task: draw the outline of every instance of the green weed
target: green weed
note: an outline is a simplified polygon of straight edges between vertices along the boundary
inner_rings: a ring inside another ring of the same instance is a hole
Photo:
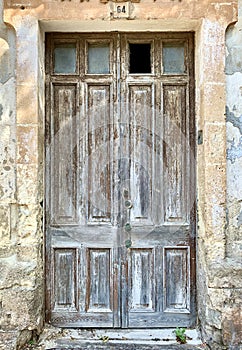
[[[186,329],[184,328],[176,328],[175,332],[176,338],[177,341],[181,344],[185,344],[186,342],[186,340],[187,338],[185,333]]]

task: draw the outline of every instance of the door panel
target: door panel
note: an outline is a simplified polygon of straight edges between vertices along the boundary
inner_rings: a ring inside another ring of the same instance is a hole
[[[110,281],[111,263],[111,255],[110,249],[88,249],[88,290],[89,292],[87,296],[87,312],[98,312],[102,310],[111,312],[111,306],[112,292],[111,294],[112,289],[110,285]]]
[[[89,206],[88,211],[89,222],[110,221],[111,209],[111,190],[110,155],[110,126],[111,122],[110,109],[110,85],[87,85],[87,93],[88,133],[88,203]]]
[[[51,219],[52,223],[61,224],[72,224],[77,223],[77,219],[76,215],[78,211],[77,194],[78,194],[76,164],[77,166],[77,153],[75,147],[77,143],[77,133],[76,135],[77,125],[76,114],[77,88],[77,84],[54,84],[52,85],[54,104],[53,113],[50,120],[51,126],[51,139],[53,140],[51,150],[51,160],[52,158],[50,173],[51,171],[50,178],[51,182],[50,186],[51,196]],[[67,162],[63,160],[69,160]]]
[[[151,209],[152,195],[152,156],[151,152],[152,138],[152,129],[153,119],[152,113],[154,106],[154,100],[153,85],[141,85],[128,85],[129,103],[128,119],[128,124],[130,128],[129,151],[129,157],[131,158],[130,171],[130,193],[133,203],[130,215],[131,222],[135,224],[143,224],[152,223],[152,213]]]
[[[153,284],[154,276],[154,251],[151,249],[131,249],[129,258],[130,270],[130,286],[131,294],[130,303],[129,307],[131,312],[137,311],[138,312],[149,312],[154,311],[154,302],[155,292]]]
[[[171,85],[163,84],[163,128],[164,132],[163,137],[164,141],[163,146],[163,172],[164,176],[163,180],[164,194],[164,219],[165,223],[178,223],[187,222],[188,216],[186,205],[188,204],[186,196],[187,190],[187,177],[190,173],[186,171],[187,163],[186,157],[189,152],[187,148],[187,139],[186,126],[188,122],[186,119],[187,118],[186,109],[186,85],[176,84]]]
[[[140,328],[190,326],[195,322],[195,194],[193,84],[193,37],[192,33],[114,34],[55,34],[47,34],[46,81],[46,140],[46,258],[47,320],[55,325],[63,327],[107,327]],[[69,55],[71,63],[64,64],[59,52],[68,61]],[[146,57],[145,66],[139,58],[141,54]]]
[[[77,273],[76,275],[77,267],[77,253],[76,249],[58,249],[58,248],[54,250],[54,271],[56,272],[54,278],[54,292],[56,297],[55,300],[54,310],[63,309],[77,311],[78,308],[77,303],[78,302],[76,293],[77,289]]]
[[[178,312],[190,313],[190,286],[189,282],[190,280],[189,276],[190,272],[190,256],[189,247],[181,247],[177,248],[171,247],[165,247],[164,250],[164,312]]]

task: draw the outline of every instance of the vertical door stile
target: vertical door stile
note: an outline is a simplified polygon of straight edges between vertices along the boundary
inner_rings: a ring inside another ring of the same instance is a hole
[[[112,36],[113,42],[111,60],[113,79],[113,89],[112,93],[113,97],[112,99],[113,103],[112,108],[112,122],[110,126],[112,130],[110,137],[110,140],[112,144],[112,151],[110,155],[110,162],[112,170],[112,197],[111,201],[113,230],[113,252],[112,269],[113,279],[112,283],[113,287],[113,308],[114,312],[113,323],[113,327],[117,328],[121,327],[120,296],[120,278],[121,274],[120,251],[120,242],[119,225],[118,227],[119,220],[118,216],[119,210],[119,197],[118,168],[120,131],[118,118],[120,114],[119,106],[120,107],[119,97],[120,95],[120,86],[119,82],[120,78],[120,67],[118,63],[120,54],[119,43],[119,36],[114,35]]]
[[[80,225],[83,226],[86,224],[86,210],[87,206],[85,193],[86,185],[86,178],[85,171],[88,151],[87,148],[87,124],[85,107],[86,105],[86,98],[85,100],[86,92],[84,78],[84,68],[85,70],[84,59],[85,55],[84,40],[80,38],[79,42],[80,52],[79,56],[80,68],[80,84],[79,107],[79,157],[80,159],[78,169],[79,167],[79,180],[80,186],[79,190],[80,202]]]
[[[163,102],[161,93],[162,89],[161,76],[161,66],[160,53],[162,52],[160,39],[156,38],[154,53],[155,85],[155,92],[156,104],[154,120],[153,143],[153,192],[152,209],[154,225],[157,226],[161,226],[163,223],[162,213],[164,212],[163,205],[163,188],[162,184],[163,182],[163,175],[162,171],[163,165],[163,129],[162,108],[163,110],[162,102]]]
[[[120,139],[118,161],[118,170],[119,192],[119,220],[118,227],[120,247],[121,281],[120,287],[121,321],[121,328],[128,328],[128,315],[127,311],[128,307],[128,278],[127,271],[128,267],[127,260],[127,252],[125,247],[126,233],[124,229],[125,226],[128,222],[128,213],[124,206],[124,201],[129,195],[130,190],[129,185],[129,161],[128,151],[129,131],[130,127],[129,122],[127,119],[127,108],[126,87],[125,83],[127,64],[124,47],[126,48],[126,44],[125,35],[118,34],[118,55],[117,59],[118,81],[118,90],[119,112],[118,121],[120,133]]]

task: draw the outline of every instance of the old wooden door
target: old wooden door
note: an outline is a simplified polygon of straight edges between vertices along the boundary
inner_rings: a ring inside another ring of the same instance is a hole
[[[55,325],[69,327],[113,327],[134,328],[190,326],[195,322],[195,217],[194,115],[193,39],[192,33],[112,34],[53,34],[47,34],[46,85],[46,259],[47,320]]]

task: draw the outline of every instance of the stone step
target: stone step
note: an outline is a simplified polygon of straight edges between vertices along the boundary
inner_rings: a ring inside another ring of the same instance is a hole
[[[207,349],[208,350],[208,348],[204,346],[194,346],[185,344],[171,345],[151,345],[129,344],[124,344],[126,345],[118,344],[108,344],[102,345],[86,343],[81,344],[83,345],[74,346],[74,347],[70,344],[66,347],[62,347],[46,348],[46,350],[85,350],[138,350],[200,350],[198,349],[203,350]]]
[[[91,350],[104,350],[108,349],[112,350],[156,350],[160,349],[173,350],[203,350],[208,349],[205,344],[203,344],[200,338],[199,333],[196,329],[187,329],[185,333],[187,337],[187,344],[180,344],[176,339],[174,329],[162,329],[126,330],[115,330],[99,329],[91,330],[69,329],[59,329],[52,327],[44,331],[41,337],[38,345],[38,349],[45,350],[78,350],[82,349]]]

